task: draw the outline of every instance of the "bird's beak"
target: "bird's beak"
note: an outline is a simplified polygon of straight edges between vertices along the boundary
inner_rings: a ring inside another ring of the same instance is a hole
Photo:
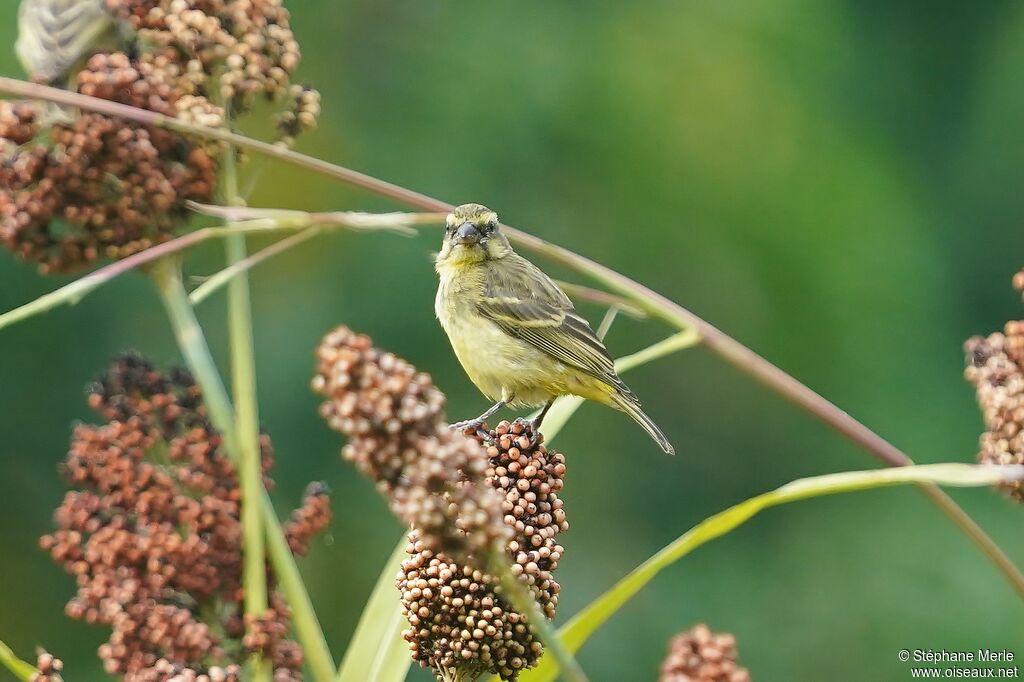
[[[481,236],[475,225],[469,222],[465,222],[456,230],[452,237],[453,244],[458,245],[472,245],[478,243]]]

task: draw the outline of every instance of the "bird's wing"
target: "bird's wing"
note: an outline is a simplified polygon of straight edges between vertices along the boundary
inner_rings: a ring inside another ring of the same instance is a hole
[[[479,313],[494,322],[505,332],[530,344],[553,358],[615,387],[627,397],[635,400],[635,395],[617,376],[612,359],[585,319],[577,314],[572,303],[557,285],[533,264],[516,254],[491,262],[486,270],[484,295],[479,305]]]
[[[84,57],[95,48],[102,35],[113,26],[114,21],[103,0],[22,0],[19,10],[19,32],[15,48],[20,61],[30,76],[52,81],[64,75]]]

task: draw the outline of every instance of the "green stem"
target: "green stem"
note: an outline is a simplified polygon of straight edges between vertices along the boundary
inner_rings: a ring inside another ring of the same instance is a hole
[[[266,576],[266,560],[260,500],[265,492],[262,481],[262,456],[260,442],[254,346],[251,313],[251,296],[248,277],[243,275],[231,280],[228,291],[228,311],[235,419],[239,449],[239,479],[241,495],[241,520],[243,535],[243,582],[245,614],[254,619],[262,616],[268,608],[268,592]],[[237,170],[234,149],[229,147],[223,158],[222,171],[224,202],[232,207],[239,202]],[[245,235],[236,234],[228,237],[225,245],[229,267],[245,259],[248,254]],[[272,668],[262,655],[255,653],[250,658],[251,677],[256,682],[271,682]]]
[[[228,454],[236,464],[240,461],[233,409],[226,390],[211,355],[204,336],[190,304],[181,278],[180,265],[176,259],[170,258],[157,261],[148,269],[161,295],[181,351],[201,390],[213,424],[222,434]],[[261,503],[269,559],[290,607],[296,633],[316,682],[329,682],[336,675],[333,660],[305,587],[268,494],[261,490]]]
[[[0,663],[13,675],[19,680],[23,682],[29,682],[36,673],[37,669],[29,663],[17,657],[11,649],[2,641],[0,641]]]
[[[516,610],[527,618],[527,623],[556,661],[563,677],[569,682],[587,682],[587,677],[572,653],[560,639],[534,596],[526,586],[512,573],[508,558],[503,552],[493,551],[488,561],[488,571],[499,578],[501,585],[508,600]]]

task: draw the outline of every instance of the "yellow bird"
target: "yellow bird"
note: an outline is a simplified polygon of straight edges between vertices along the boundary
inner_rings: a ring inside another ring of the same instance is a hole
[[[495,404],[477,418],[451,425],[456,429],[477,428],[501,408],[544,406],[535,420],[529,424],[534,438],[547,411],[558,396],[573,395],[608,405],[624,412],[641,425],[666,453],[674,454],[673,447],[655,423],[641,410],[638,398],[618,376],[606,348],[560,288],[536,266],[514,252],[507,238],[500,231],[497,214],[480,204],[464,204],[447,216],[444,240],[434,266],[441,280],[435,302],[435,312],[470,380]]]

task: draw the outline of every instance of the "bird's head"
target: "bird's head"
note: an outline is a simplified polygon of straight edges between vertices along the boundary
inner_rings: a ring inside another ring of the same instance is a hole
[[[501,258],[512,252],[507,238],[500,231],[497,214],[483,205],[472,203],[457,206],[446,218],[446,228],[441,250],[438,256],[438,262],[469,263]]]

